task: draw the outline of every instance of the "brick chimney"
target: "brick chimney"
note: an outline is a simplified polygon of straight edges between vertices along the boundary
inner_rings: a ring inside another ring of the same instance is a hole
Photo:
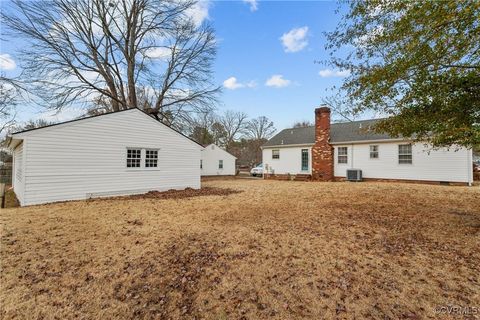
[[[320,107],[315,109],[315,143],[312,149],[312,176],[313,180],[332,181],[334,177],[334,162],[333,147],[329,144],[330,138],[330,108],[326,107]]]

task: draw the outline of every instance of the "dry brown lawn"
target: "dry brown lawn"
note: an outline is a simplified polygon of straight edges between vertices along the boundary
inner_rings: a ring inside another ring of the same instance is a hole
[[[400,319],[477,318],[479,314],[455,316],[435,313],[435,308],[442,306],[480,307],[480,187],[473,188],[381,183],[320,183],[249,180],[206,181],[205,186],[243,191],[239,193],[222,193],[197,197],[157,198],[153,197],[83,201],[1,210],[0,318],[5,319],[266,319]]]

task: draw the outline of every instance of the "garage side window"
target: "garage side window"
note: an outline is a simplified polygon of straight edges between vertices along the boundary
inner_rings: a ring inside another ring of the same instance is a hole
[[[141,163],[141,149],[127,149],[127,168],[139,168]]]
[[[158,167],[158,150],[148,150],[147,148],[146,152],[145,165],[146,168],[154,168]]]
[[[223,169],[223,160],[219,160],[219,164],[218,167],[219,169]]]
[[[347,164],[348,162],[348,147],[338,147],[338,158],[337,162],[340,164]]]

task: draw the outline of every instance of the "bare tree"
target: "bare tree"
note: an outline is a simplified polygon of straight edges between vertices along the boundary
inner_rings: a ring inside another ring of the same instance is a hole
[[[247,123],[245,130],[246,130],[246,134],[249,138],[257,141],[265,139],[269,139],[273,135],[276,130],[272,121],[270,121],[266,116],[260,116],[260,117],[252,119]]]
[[[0,79],[0,137],[4,135],[15,123],[16,113],[15,107],[17,103],[17,89],[9,83],[8,83]]]
[[[352,110],[349,102],[347,98],[338,93],[336,94],[322,99],[322,104],[329,106],[332,111],[334,117],[338,119],[337,121],[345,121],[349,122],[354,121],[356,117],[360,114]]]
[[[214,142],[214,138],[211,129],[215,122],[216,124],[216,117],[215,113],[211,110],[206,110],[205,112],[197,114],[196,117],[190,120],[191,123],[189,135],[194,140],[203,145],[207,145]]]
[[[245,133],[247,122],[248,115],[243,112],[239,112],[228,110],[223,115],[219,117],[219,121],[222,126],[224,130],[225,135],[223,145],[227,150],[229,150],[233,142],[241,134]]]
[[[292,127],[295,128],[301,128],[314,126],[314,125],[311,121],[305,120],[301,120],[303,121],[296,121],[293,125]]]
[[[191,111],[199,112],[216,102],[216,96],[220,89],[212,83],[212,66],[216,51],[215,33],[207,23],[197,25],[189,13],[196,7],[196,0],[69,0],[29,1],[13,0],[11,7],[1,13],[3,23],[11,30],[13,35],[25,38],[31,43],[22,50],[20,60],[30,86],[52,108],[59,109],[74,104],[85,104],[95,97],[103,101],[103,107],[95,112],[116,111],[133,107],[147,108],[150,113],[170,124],[177,118],[187,120]],[[139,94],[144,98],[139,105]]]
[[[29,130],[47,126],[55,124],[57,122],[54,122],[43,119],[39,118],[41,119],[31,119],[23,123],[19,124],[16,125],[12,127],[12,131],[18,131]]]

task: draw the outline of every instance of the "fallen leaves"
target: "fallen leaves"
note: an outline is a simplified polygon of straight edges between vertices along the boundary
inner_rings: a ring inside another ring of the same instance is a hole
[[[5,319],[15,318],[146,319],[262,319],[339,318],[410,319],[435,318],[434,307],[441,304],[480,305],[480,262],[478,228],[480,221],[480,190],[473,188],[443,187],[378,183],[310,183],[231,179],[211,181],[201,190],[155,192],[135,196],[73,202],[4,210],[0,216],[1,235],[0,256],[0,318]]]

